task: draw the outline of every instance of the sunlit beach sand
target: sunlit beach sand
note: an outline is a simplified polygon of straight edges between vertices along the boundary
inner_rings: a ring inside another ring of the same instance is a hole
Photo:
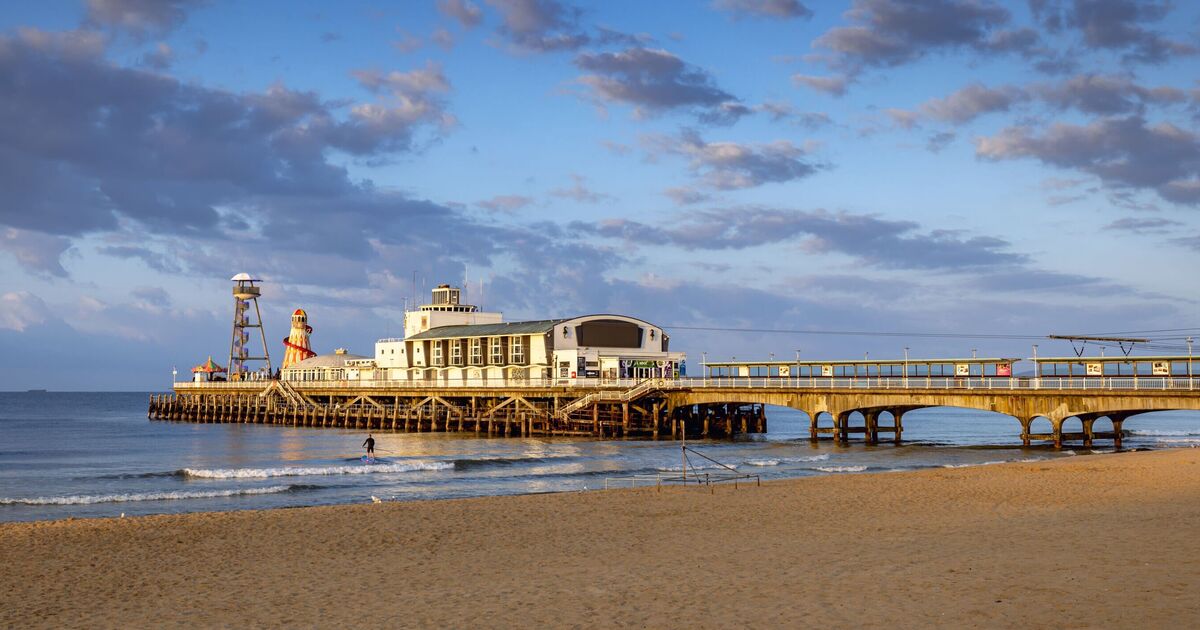
[[[19,627],[120,626],[331,626],[366,623],[393,627],[754,627],[781,626],[1187,627],[1199,623],[1200,543],[1192,526],[1200,516],[1200,449],[1179,449],[952,469],[837,476],[772,482],[756,487],[642,489],[257,511],[7,524],[0,526],[0,553],[7,561],[0,590],[0,624]]]

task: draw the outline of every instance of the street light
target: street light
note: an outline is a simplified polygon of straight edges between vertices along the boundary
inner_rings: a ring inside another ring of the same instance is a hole
[[[702,372],[705,376],[707,378],[711,376],[708,368],[706,359],[707,357],[707,352],[702,352]]]
[[[177,381],[177,376],[178,372],[176,366],[173,366],[172,371],[172,381],[174,385]]]
[[[1192,357],[1192,351],[1193,337],[1186,337],[1186,341],[1188,348],[1188,369],[1189,389],[1193,388],[1192,380],[1193,376]]]
[[[904,361],[903,380],[903,384],[906,389],[908,385],[909,364],[908,366],[909,358],[909,347],[904,347]]]
[[[1034,380],[1035,388],[1040,387],[1040,376],[1041,378],[1040,368],[1038,364],[1038,357],[1037,353],[1038,349],[1038,344],[1032,344],[1033,360],[1035,371],[1034,376]]]

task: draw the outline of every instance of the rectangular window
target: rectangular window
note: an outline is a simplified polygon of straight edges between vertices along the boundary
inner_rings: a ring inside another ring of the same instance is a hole
[[[474,338],[470,340],[471,362],[472,365],[483,365],[482,344],[482,340],[478,338]]]
[[[502,343],[500,338],[490,338],[490,363],[497,365],[503,363]]]
[[[525,362],[524,347],[524,338],[519,336],[512,338],[511,351],[511,363],[516,364],[522,364]]]
[[[451,347],[450,356],[452,365],[457,366],[463,365],[462,348],[461,340],[455,339],[450,341]]]
[[[437,366],[444,366],[444,361],[443,346],[444,342],[436,340],[432,342],[432,365]]]

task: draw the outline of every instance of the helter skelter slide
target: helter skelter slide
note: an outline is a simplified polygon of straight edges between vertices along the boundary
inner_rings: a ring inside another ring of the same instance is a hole
[[[292,314],[290,336],[284,339],[285,353],[281,368],[286,368],[311,357],[316,356],[315,352],[311,350],[309,336],[313,330],[307,322],[307,313],[302,309],[298,309]]]

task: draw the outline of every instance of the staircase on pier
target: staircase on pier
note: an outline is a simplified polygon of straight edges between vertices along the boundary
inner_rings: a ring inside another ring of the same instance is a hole
[[[564,420],[568,418],[570,414],[601,401],[622,402],[629,402],[637,399],[651,392],[662,388],[661,379],[646,379],[631,388],[624,390],[602,390],[590,393],[563,406],[556,413],[557,417]]]

